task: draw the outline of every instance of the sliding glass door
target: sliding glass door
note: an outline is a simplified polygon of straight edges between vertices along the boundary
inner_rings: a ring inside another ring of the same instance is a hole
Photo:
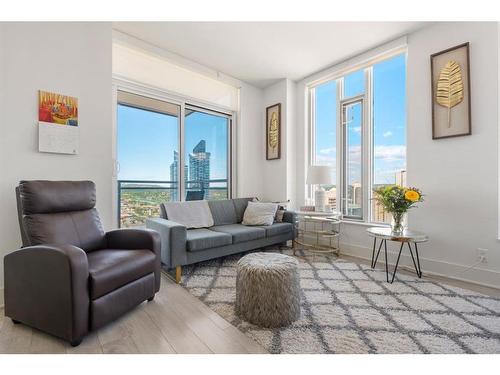
[[[144,226],[146,217],[159,216],[159,203],[178,199],[179,191],[178,181],[180,117],[180,106],[178,105],[120,91],[118,95],[117,118],[117,142],[119,213],[120,227]]]
[[[226,199],[230,197],[231,177],[231,115],[221,113],[202,108],[155,99],[118,90],[117,119],[118,204],[119,226],[124,227],[144,226],[146,218],[159,216],[159,203],[170,201]]]

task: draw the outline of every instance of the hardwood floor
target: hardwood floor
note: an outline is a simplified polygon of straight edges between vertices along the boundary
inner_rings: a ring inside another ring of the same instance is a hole
[[[73,348],[66,342],[21,324],[14,325],[10,319],[4,317],[3,309],[0,309],[0,353],[44,353],[48,354],[65,353],[73,354],[122,353],[152,354],[157,353],[171,354],[176,353],[236,353],[240,354],[253,353],[267,353],[260,345],[246,336],[211,310],[200,301],[163,274],[161,288],[154,301],[142,304],[118,320],[85,337],[80,346]]]

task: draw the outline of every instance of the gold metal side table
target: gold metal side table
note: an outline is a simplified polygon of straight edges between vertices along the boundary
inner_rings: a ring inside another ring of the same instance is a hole
[[[340,234],[342,219],[342,215],[337,212],[313,212],[300,211],[296,213],[296,221],[295,225],[297,235],[293,242],[294,254],[298,244],[305,250],[317,253],[334,253],[339,255],[340,251]],[[306,238],[310,238],[312,242],[306,242]]]

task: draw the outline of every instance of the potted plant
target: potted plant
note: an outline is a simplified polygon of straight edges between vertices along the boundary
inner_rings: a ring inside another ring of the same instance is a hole
[[[423,196],[420,190],[416,188],[409,188],[396,185],[389,185],[387,186],[383,186],[374,190],[374,198],[384,209],[384,210],[392,214],[391,228],[393,233],[402,233],[404,230],[404,219],[407,211],[418,203],[423,201]]]

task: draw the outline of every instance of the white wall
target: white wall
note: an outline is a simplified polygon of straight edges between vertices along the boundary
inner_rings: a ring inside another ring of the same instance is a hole
[[[262,199],[268,201],[285,201],[288,199],[287,194],[287,170],[286,166],[287,152],[287,140],[286,136],[287,132],[287,80],[284,79],[264,89],[264,101],[262,118],[263,130],[262,141],[264,148],[261,157],[263,163],[262,174],[262,178],[264,182]],[[281,102],[281,155],[280,159],[274,160],[266,160],[266,112],[265,108]]]
[[[464,278],[500,286],[500,243],[498,239],[498,36],[498,23],[474,23],[442,23],[427,28],[410,35],[408,51],[408,183],[422,188],[426,195],[426,202],[411,214],[411,226],[429,233],[431,240],[422,250],[427,258],[439,263],[448,272],[455,272],[462,266],[469,266],[476,262],[476,249],[480,247],[489,249],[488,263],[463,274]],[[436,140],[431,139],[431,88],[429,84],[430,71],[429,54],[469,41],[470,43],[470,56],[472,136]]]
[[[236,146],[237,150],[236,155],[237,197],[261,197],[263,193],[264,182],[262,176],[265,151],[265,138],[264,123],[262,119],[264,111],[263,90],[250,85],[243,83],[240,89],[240,111],[236,129],[237,142]]]
[[[500,286],[500,243],[497,239],[498,233],[498,155],[499,149],[498,120],[498,23],[437,23],[408,35],[407,97],[408,109],[407,158],[408,184],[422,188],[427,200],[409,214],[410,227],[429,233],[430,241],[420,247],[422,267],[426,271],[485,284]],[[432,140],[431,129],[431,119],[430,54],[466,42],[470,41],[472,136],[436,140]],[[304,82],[299,82],[297,90],[297,176],[297,196],[299,205],[304,203],[307,139],[306,102]],[[344,224],[342,230],[343,252],[363,257],[370,257],[372,243],[366,235],[366,225],[354,224]],[[489,249],[488,262],[470,270],[465,270],[477,261],[476,251],[478,247]],[[402,264],[411,265],[410,256],[404,256]],[[394,243],[392,249],[396,250]]]
[[[91,179],[97,184],[97,207],[105,227],[110,228],[112,215],[111,204],[112,159],[111,152],[111,23],[0,23],[0,80],[1,84],[0,97],[0,173],[0,258],[21,246],[17,217],[14,189],[20,179]],[[38,89],[47,90],[78,97],[79,103],[80,151],[78,155],[49,154],[37,152],[38,143],[37,136]],[[3,288],[3,260],[0,264],[0,288]]]
[[[296,173],[297,165],[297,157],[296,146],[297,128],[296,105],[295,107],[297,92],[297,84],[291,80],[287,80],[286,118],[287,122],[285,137],[286,139],[286,155],[287,191],[287,197],[290,201],[289,208],[294,209],[297,207],[296,189],[297,171]]]
[[[296,184],[295,173],[296,164],[295,141],[296,134],[295,107],[296,84],[288,79],[284,79],[264,89],[264,112],[262,117],[263,129],[262,141],[264,146],[262,157],[263,162],[262,175],[264,182],[262,199],[269,201],[283,201],[290,200],[289,207],[295,207],[295,188]],[[281,158],[277,160],[266,160],[266,153],[265,144],[266,140],[265,129],[265,124],[266,118],[265,107],[273,105],[281,102]]]

